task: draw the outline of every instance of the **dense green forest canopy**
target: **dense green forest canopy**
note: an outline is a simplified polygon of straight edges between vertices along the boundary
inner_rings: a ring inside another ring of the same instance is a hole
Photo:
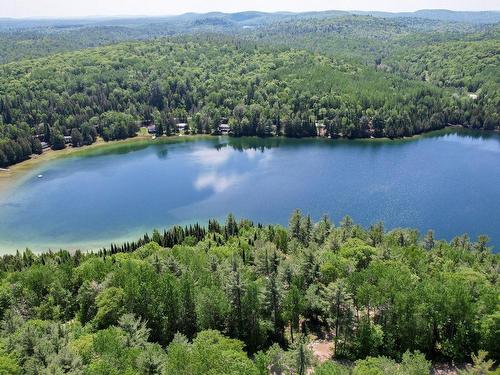
[[[210,221],[208,226],[175,227],[163,232],[156,231],[135,242],[92,253],[49,252],[37,255],[29,251],[5,256],[0,260],[0,373],[19,374],[61,373],[82,374],[247,374],[288,373],[305,374],[307,368],[316,367],[315,374],[428,374],[431,360],[469,361],[474,353],[479,352],[478,366],[488,367],[484,352],[493,360],[500,360],[498,284],[499,254],[492,254],[484,235],[474,243],[465,235],[448,242],[435,239],[431,230],[424,237],[412,229],[398,229],[386,232],[380,222],[365,230],[346,216],[336,227],[326,216],[316,223],[296,210],[290,219],[288,228],[277,225],[261,226],[229,215],[225,223]],[[321,337],[334,344],[332,354],[335,360],[348,360],[349,367],[329,362],[320,366],[314,359],[309,342]]]
[[[221,123],[229,123],[232,135],[287,136],[402,137],[455,124],[478,129],[499,129],[500,97],[500,31],[496,13],[476,15],[477,23],[455,22],[465,15],[442,12],[398,15],[381,14],[367,15],[333,11],[295,14],[258,12],[193,14],[165,18],[55,21],[2,21],[0,61],[17,61],[0,66],[0,167],[11,165],[43,151],[43,147],[62,148],[68,143],[77,146],[93,143],[99,136],[106,140],[127,138],[135,135],[141,124],[156,124],[156,135],[175,134],[179,122],[188,123],[187,133],[218,133]],[[113,44],[124,40],[159,38],[167,35],[177,36],[148,41]],[[110,46],[60,54],[54,52],[93,47],[104,44]],[[45,55],[49,57],[31,60],[25,58]]]
[[[150,39],[174,35],[220,33],[257,41],[284,44],[313,49],[323,53],[327,52],[371,62],[376,58],[390,53],[397,45],[405,48],[455,40],[498,39],[498,24],[500,16],[492,17],[489,23],[471,23],[478,18],[478,14],[471,14],[468,22],[455,22],[436,19],[415,18],[408,15],[404,17],[376,17],[368,15],[355,15],[344,12],[326,12],[295,14],[262,14],[256,11],[236,14],[213,13],[202,15],[190,14],[164,19],[158,18],[111,20],[99,22],[80,20],[44,22],[32,24],[12,21],[13,25],[0,20],[0,64],[21,59],[39,57],[60,52],[75,50],[126,41]]]
[[[277,225],[262,226],[229,215],[225,223],[210,221],[208,226],[176,227],[144,236],[140,240],[91,253],[61,251],[35,254],[28,250],[0,258],[0,374],[262,374],[273,373],[358,374],[428,375],[432,361],[475,361],[476,367],[463,373],[485,373],[493,360],[500,361],[499,255],[492,253],[485,235],[473,242],[465,235],[448,242],[436,240],[431,230],[424,236],[408,228],[386,232],[381,222],[364,229],[347,217],[336,226],[326,217],[317,223],[297,211],[291,216],[288,228]],[[229,124],[232,136],[260,136],[403,137],[451,125],[491,130],[500,129],[500,35],[498,11],[478,14],[423,11],[411,14],[325,12],[296,14],[248,12],[233,14],[218,13],[151,19],[0,21],[0,167],[12,166],[49,146],[54,149],[135,136],[142,125],[156,125],[150,130],[158,136],[177,134],[179,123],[186,123],[184,134],[219,134],[221,124]],[[332,344],[334,362],[317,363],[311,344],[321,338]]]
[[[270,13],[251,11],[235,13],[226,13],[214,12],[203,14],[189,13],[178,16],[160,17],[57,19],[0,19],[0,63],[19,60],[21,58],[42,56],[59,52],[111,44],[115,42],[154,38],[176,34],[218,32],[229,34],[251,35],[256,33],[262,35],[268,32],[267,28],[276,29],[277,24],[287,24],[305,21],[307,23],[327,19],[329,23],[335,22],[337,17],[351,19],[354,24],[363,16],[369,19],[374,19],[374,23],[398,25],[397,33],[403,35],[408,26],[415,32],[419,31],[434,32],[447,32],[447,36],[452,36],[451,32],[470,32],[475,29],[480,30],[493,24],[500,22],[500,12],[457,12],[432,10],[409,13],[361,12],[331,11],[295,13],[284,12]],[[357,26],[356,31],[370,31],[361,24]],[[360,34],[366,37],[367,32]],[[379,30],[372,30],[377,34]]]
[[[403,54],[396,48],[387,62],[374,52],[371,64],[341,54],[314,52],[310,45],[322,45],[307,40],[309,34],[322,39],[327,47],[330,34],[346,23],[350,26],[339,35],[350,35],[355,25],[366,23],[373,27],[380,26],[374,17],[358,17],[360,21],[340,17],[331,25],[328,20],[310,21],[308,29],[303,30],[304,21],[294,23],[299,35],[289,30],[281,34],[266,33],[269,40],[260,42],[252,37],[229,37],[218,34],[179,37],[143,42],[132,42],[7,64],[0,67],[0,166],[7,166],[23,160],[33,153],[42,153],[41,141],[45,142],[55,149],[63,148],[69,136],[74,146],[93,143],[99,135],[106,140],[127,138],[136,134],[139,125],[155,123],[157,135],[176,133],[178,122],[188,123],[187,133],[217,133],[222,122],[230,125],[232,135],[287,136],[402,137],[455,124],[481,129],[499,128],[499,88],[498,39],[462,42],[448,41],[444,50],[441,41],[435,46],[423,46],[411,53]],[[355,34],[343,44],[358,43],[369,45],[367,41],[359,42]],[[465,64],[461,63],[464,49],[472,59]],[[446,60],[435,58],[434,49],[446,55]],[[393,29],[388,28],[387,38],[392,38]],[[330,31],[321,32],[324,26]]]
[[[491,39],[498,30],[497,24],[480,25],[465,23],[451,23],[428,20],[408,18],[396,18],[384,19],[367,16],[341,16],[332,18],[322,18],[291,20],[284,20],[260,27],[248,33],[245,37],[302,48],[312,49],[319,52],[351,57],[351,58],[372,63],[374,59],[390,55],[397,47],[410,48],[435,43],[441,41]]]

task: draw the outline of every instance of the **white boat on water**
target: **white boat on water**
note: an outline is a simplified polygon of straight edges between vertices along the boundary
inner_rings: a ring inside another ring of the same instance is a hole
[[[42,178],[43,176],[44,175],[40,174],[36,177],[38,178]]]

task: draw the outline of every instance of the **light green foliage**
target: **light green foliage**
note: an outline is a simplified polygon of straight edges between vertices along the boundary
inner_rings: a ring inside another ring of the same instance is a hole
[[[496,312],[490,315],[483,317],[481,324],[481,328],[482,346],[490,348],[489,354],[494,358],[500,358],[500,340],[497,339],[500,335],[500,311],[497,310]]]
[[[102,282],[108,273],[112,270],[113,266],[112,262],[108,259],[105,259],[96,257],[94,258],[90,258],[85,261],[77,267],[76,267],[74,271],[74,275],[75,279],[79,282],[86,281],[91,281]]]
[[[363,360],[358,360],[353,370],[353,375],[398,375],[398,367],[396,363],[392,360],[388,358],[384,357],[369,357]]]
[[[365,269],[376,252],[376,249],[368,245],[363,241],[357,238],[353,238],[348,240],[340,249],[340,255],[352,261],[355,268],[358,270]]]
[[[198,375],[207,374],[219,375],[226,374],[230,374],[234,375],[241,374],[245,375],[258,374],[256,366],[249,360],[243,350],[243,343],[237,340],[230,339],[226,338],[216,331],[203,331],[198,333],[192,344],[176,340],[167,348],[167,373]]]
[[[0,346],[0,375],[17,375],[21,373],[21,368],[18,363],[18,362],[15,357],[11,354],[7,353],[4,348]]]
[[[333,373],[420,375],[429,374],[430,359],[436,356],[459,362],[469,361],[472,354],[479,352],[471,371],[489,366],[498,356],[498,279],[494,271],[498,269],[499,256],[491,252],[484,238],[473,244],[465,235],[448,243],[435,240],[432,247],[414,230],[399,229],[386,233],[380,224],[365,229],[346,217],[337,227],[324,220],[316,224],[296,211],[287,232],[280,226],[261,226],[231,218],[226,225],[211,220],[210,229],[193,226],[187,229],[176,227],[164,232],[154,232],[155,242],[147,235],[141,241],[92,254],[59,252],[36,255],[30,252],[2,258],[0,267],[3,271],[0,294],[2,308],[0,366],[24,374],[54,373],[87,374],[226,374],[307,373],[315,367],[318,374]],[[351,368],[329,363],[317,367],[306,340],[313,335],[322,335],[333,343],[333,359],[356,362]],[[486,358],[480,350],[491,353]]]
[[[322,364],[317,367],[314,371],[314,375],[349,375],[351,374],[350,369],[344,366],[329,361]]]
[[[472,354],[473,365],[468,365],[466,369],[459,371],[459,375],[479,375],[498,374],[498,369],[495,371],[492,370],[495,362],[491,359],[487,359],[488,353],[485,351],[480,351],[476,354]]]
[[[145,346],[148,340],[149,334],[149,330],[144,322],[142,322],[140,318],[136,318],[133,314],[125,314],[121,316],[118,322],[119,327],[125,332],[126,347],[141,347]]]
[[[97,313],[94,319],[95,324],[99,328],[105,328],[118,322],[119,317],[123,314],[124,310],[125,294],[123,290],[124,289],[112,287],[104,290],[96,297]]]
[[[139,374],[150,375],[159,375],[164,374],[165,365],[166,361],[166,355],[162,347],[156,344],[147,344],[138,356],[136,360],[137,369]]]
[[[419,352],[411,353],[407,351],[403,355],[402,360],[400,366],[400,371],[402,374],[415,375],[425,375],[429,374],[431,367],[430,361],[427,361],[424,355]]]
[[[150,257],[154,255],[158,255],[160,253],[164,250],[159,244],[153,241],[143,246],[136,250],[135,254],[138,258],[143,259]],[[154,233],[153,236],[154,238]]]
[[[403,356],[402,362],[398,363],[386,357],[369,357],[363,360],[356,361],[353,371],[353,375],[429,375],[431,364],[427,361],[423,355],[417,352],[413,354],[406,352]]]

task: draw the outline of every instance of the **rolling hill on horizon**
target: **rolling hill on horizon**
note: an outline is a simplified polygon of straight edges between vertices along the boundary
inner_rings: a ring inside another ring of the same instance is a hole
[[[489,11],[456,11],[445,9],[422,9],[412,12],[391,12],[350,10],[352,11],[335,10],[296,12],[282,11],[274,12],[252,11],[253,10],[230,13],[216,11],[204,13],[189,12],[177,15],[148,16],[144,15],[105,16],[67,17],[28,17],[24,18],[0,17],[0,30],[11,29],[22,29],[50,27],[78,27],[94,25],[107,26],[126,25],[130,26],[140,24],[148,23],[169,22],[190,21],[202,19],[222,17],[232,22],[242,24],[257,24],[290,18],[326,18],[336,16],[361,15],[368,15],[381,18],[417,18],[451,22],[459,22],[483,24],[500,22],[500,11],[493,10]]]

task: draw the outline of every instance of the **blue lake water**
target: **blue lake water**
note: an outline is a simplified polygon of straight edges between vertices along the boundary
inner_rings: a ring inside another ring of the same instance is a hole
[[[0,196],[0,251],[7,252],[28,247],[36,251],[50,248],[87,249],[107,246],[112,242],[135,239],[155,228],[225,217],[227,213],[265,223],[286,223],[293,209],[298,208],[317,219],[326,212],[336,223],[347,213],[357,222],[366,225],[382,220],[388,229],[396,227],[415,227],[424,233],[432,227],[438,238],[449,239],[467,232],[473,238],[487,233],[496,249],[500,248],[500,135],[456,130],[449,130],[410,140],[390,141],[309,139],[303,140],[275,138],[271,139],[212,137],[174,141],[137,142],[97,149],[48,162],[33,170]]]

